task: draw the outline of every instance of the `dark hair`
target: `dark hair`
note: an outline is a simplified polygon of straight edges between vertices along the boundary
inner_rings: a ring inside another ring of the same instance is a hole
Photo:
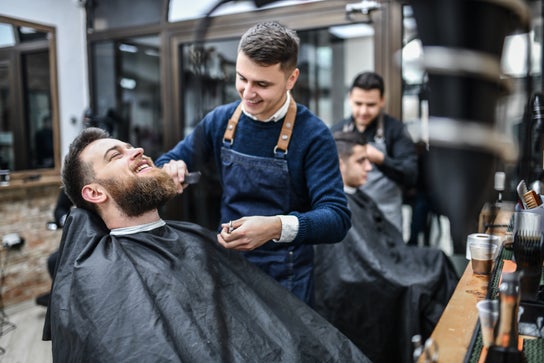
[[[338,131],[333,134],[333,137],[336,143],[337,149],[338,154],[340,158],[345,160],[350,157],[353,153],[353,147],[357,145],[361,145],[363,146],[367,145],[367,140],[365,136],[361,133],[357,132],[348,132]]]
[[[88,145],[97,140],[101,139],[110,138],[109,133],[101,128],[90,127],[85,129],[74,139],[69,148],[68,154],[65,156],[62,172],[62,180],[64,191],[77,208],[78,207],[96,211],[95,205],[84,200],[81,194],[83,186],[92,182],[94,177],[94,172],[91,164],[83,162],[80,158],[80,154]]]
[[[354,88],[360,88],[368,91],[374,89],[378,89],[382,98],[384,94],[384,82],[382,77],[378,74],[374,72],[364,72],[357,75],[354,79],[350,88],[350,92]]]
[[[258,24],[247,30],[242,36],[238,48],[238,52],[242,52],[252,60],[260,65],[269,66],[280,63],[280,69],[285,72],[290,72],[295,69],[297,65],[299,45],[299,39],[295,31],[285,27],[276,21],[271,21]]]

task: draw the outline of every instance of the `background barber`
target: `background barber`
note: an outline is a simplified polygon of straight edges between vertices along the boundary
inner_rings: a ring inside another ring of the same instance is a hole
[[[337,123],[331,127],[331,131],[357,132],[362,133],[369,142],[367,149],[368,158],[374,166],[369,173],[367,183],[361,187],[378,205],[388,220],[402,232],[403,228],[402,217],[403,189],[413,187],[417,181],[418,173],[417,156],[415,146],[405,126],[402,122],[383,112],[385,103],[384,90],[384,83],[382,77],[374,72],[364,72],[357,75],[352,82],[348,96],[351,109],[351,116]]]

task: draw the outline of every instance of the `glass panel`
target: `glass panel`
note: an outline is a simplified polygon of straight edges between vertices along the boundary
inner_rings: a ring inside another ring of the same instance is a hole
[[[185,135],[189,133],[205,114],[218,105],[235,101],[239,98],[234,86],[236,74],[235,67],[238,39],[211,42],[205,42],[203,53],[206,60],[197,62],[198,56],[193,46],[180,46],[182,54],[180,68],[182,71],[181,90],[184,102]]]
[[[51,79],[56,73],[56,50],[50,48],[54,41],[54,28],[38,24],[33,26],[15,19],[0,16],[0,33],[6,33],[6,29],[11,29],[8,33],[12,33],[14,43],[9,47],[0,48],[0,168],[16,172],[37,169],[53,169],[59,166],[60,157],[55,152],[55,144],[58,139],[54,133],[57,128],[58,117],[53,112],[52,101],[57,99],[57,90],[51,87],[55,82]]]
[[[95,126],[104,128],[111,132],[114,137],[128,141],[132,144],[144,147],[147,155],[153,158],[159,157],[162,141],[162,115],[160,95],[160,64],[159,59],[160,49],[158,36],[146,36],[97,43],[93,47],[93,54],[95,69],[93,73],[96,104],[94,110],[90,112]]]
[[[91,11],[93,16],[92,25],[94,29],[98,31],[125,27],[152,24],[159,24],[161,20],[161,13],[163,5],[163,1],[157,0],[152,1],[146,0],[109,0],[107,1],[94,1],[92,8],[86,11]]]
[[[25,82],[25,92],[27,121],[26,134],[27,145],[30,145],[30,164],[31,168],[50,168],[54,167],[54,144],[51,115],[50,91],[49,87],[50,83],[49,64],[49,51],[44,52],[32,53],[23,56],[23,73],[27,82]]]
[[[5,47],[12,46],[16,44],[15,39],[13,28],[14,27],[10,24],[6,24],[0,23],[0,47]]]
[[[188,2],[187,0],[170,0],[169,7],[168,21],[171,22],[200,18],[207,14],[215,5],[219,3],[217,0],[205,0]],[[277,1],[255,0],[257,1],[248,0],[244,1],[240,0],[234,2],[226,3],[213,12],[213,17],[217,16],[229,14],[250,12],[256,9],[257,7],[255,3],[264,5],[259,6],[260,9],[267,9],[271,8],[295,5],[299,5],[303,2],[311,2],[324,1],[322,0],[287,0]]]
[[[10,71],[8,62],[0,62],[0,169],[8,169],[13,170],[13,162],[14,158],[13,145],[13,134],[10,127],[10,105],[11,103],[9,99],[10,95],[9,79]]]
[[[410,126],[414,124],[418,125],[421,121],[422,114],[425,114],[427,107],[426,103],[428,97],[426,93],[427,85],[426,73],[419,65],[422,60],[422,45],[420,40],[417,35],[417,27],[411,7],[407,5],[403,7],[403,31],[402,67],[402,82],[403,86],[402,107],[402,120]],[[426,135],[412,135],[415,136],[427,140]],[[414,133],[416,128],[412,128]]]
[[[22,27],[17,27],[18,36],[21,43],[29,42],[37,40],[47,40],[48,34],[47,32],[42,32],[30,27],[20,26]]]

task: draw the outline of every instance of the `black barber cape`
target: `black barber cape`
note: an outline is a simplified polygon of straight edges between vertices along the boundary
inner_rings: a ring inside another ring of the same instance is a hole
[[[95,215],[81,209],[73,209],[63,230],[59,260],[44,330],[44,339],[52,338],[53,362],[194,362],[370,362],[356,346],[313,310],[237,253],[227,251],[216,242],[216,234],[192,223],[172,222],[151,231],[122,236],[111,236],[102,221]]]
[[[354,195],[348,195],[348,201],[352,216],[352,227],[343,241],[336,244],[315,246],[315,256],[316,310],[347,336],[374,362],[413,362],[411,337],[420,333],[424,338],[431,333],[456,286],[457,276],[446,255],[441,250],[408,246],[404,243],[401,233],[389,222],[367,194],[358,190]]]

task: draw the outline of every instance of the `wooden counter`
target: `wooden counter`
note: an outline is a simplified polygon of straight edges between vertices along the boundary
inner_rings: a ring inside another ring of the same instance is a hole
[[[430,337],[438,344],[439,362],[450,363],[463,362],[468,351],[478,319],[478,312],[475,304],[486,297],[489,280],[489,276],[473,274],[472,267],[469,262],[450,300]],[[503,202],[500,208],[490,213],[490,208],[486,205],[482,210],[482,214],[480,218],[481,233],[491,233],[500,236],[502,241],[507,231],[506,227],[509,223],[513,212],[514,204],[510,202]],[[493,216],[493,227],[488,228],[484,227],[490,220],[490,216]],[[423,356],[418,362],[424,362]]]
[[[473,274],[471,264],[469,263],[441,317],[434,330],[431,337],[438,345],[439,351],[439,362],[463,362],[468,351],[478,318],[478,312],[475,304],[486,297],[489,276]]]

